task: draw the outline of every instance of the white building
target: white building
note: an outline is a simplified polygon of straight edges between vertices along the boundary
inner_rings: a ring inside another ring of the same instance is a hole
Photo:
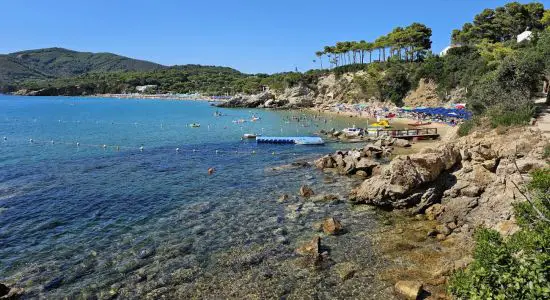
[[[439,54],[441,56],[445,56],[449,50],[453,48],[459,47],[462,45],[456,44],[452,44],[454,45],[450,45],[443,49]]]
[[[143,86],[136,86],[136,90],[141,93],[142,93],[149,89],[154,89],[158,86],[154,85],[145,85]]]
[[[527,30],[517,36],[517,43],[520,43],[526,40],[529,41],[530,41],[533,35],[533,33],[531,31]]]

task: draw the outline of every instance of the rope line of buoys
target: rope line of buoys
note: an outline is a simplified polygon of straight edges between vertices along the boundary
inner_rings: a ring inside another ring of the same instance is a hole
[[[26,139],[16,138],[10,138],[4,136],[0,146],[8,144],[19,144],[17,145],[31,144],[35,146],[46,146],[50,145],[57,146],[71,146],[77,149],[88,148],[92,148],[101,149],[105,151],[112,150],[118,151],[122,150],[146,152],[146,149],[144,145],[136,146],[129,146],[103,143],[101,144],[94,144],[82,143],[78,141],[72,142],[61,141],[52,139],[50,140],[37,140],[33,138]],[[246,150],[240,149],[235,150],[231,149],[226,150],[214,149],[207,150],[194,148],[186,149],[178,147],[169,149],[164,146],[156,146],[154,149],[155,152],[163,151],[167,151],[179,153],[199,153],[204,154],[209,152],[216,155],[223,154],[239,154],[258,155],[264,154],[273,156],[278,155],[290,155],[294,156],[298,155],[297,153],[288,151],[288,152],[262,151],[259,149],[250,149]]]

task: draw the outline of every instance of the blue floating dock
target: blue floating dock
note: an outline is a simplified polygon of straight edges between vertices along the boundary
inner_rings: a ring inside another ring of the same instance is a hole
[[[256,137],[256,142],[259,143],[267,143],[288,144],[292,144],[313,145],[320,145],[324,144],[324,140],[322,138],[318,137]]]

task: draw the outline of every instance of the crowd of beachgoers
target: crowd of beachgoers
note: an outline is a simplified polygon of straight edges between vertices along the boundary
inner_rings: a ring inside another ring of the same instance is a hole
[[[372,119],[380,120],[403,119],[411,120],[415,121],[419,124],[426,123],[435,123],[444,124],[452,126],[458,125],[462,122],[471,118],[471,113],[466,109],[464,104],[458,104],[445,107],[427,108],[429,107],[398,107],[385,104],[375,104],[371,105],[363,104],[338,104],[329,108],[328,112]]]

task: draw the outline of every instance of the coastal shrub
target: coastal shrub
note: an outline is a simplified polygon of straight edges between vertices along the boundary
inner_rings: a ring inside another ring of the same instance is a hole
[[[398,106],[403,106],[403,100],[408,92],[411,88],[411,84],[409,80],[407,70],[400,64],[392,64],[392,66],[386,70],[385,76],[379,81],[379,85],[381,97],[385,100],[389,100],[393,103]]]
[[[471,120],[467,120],[461,124],[460,124],[457,132],[459,136],[463,137],[464,136],[468,135],[476,125],[475,121],[472,118]]]
[[[489,108],[487,112],[487,116],[488,116],[492,127],[495,128],[502,126],[527,125],[535,113],[535,107],[532,105],[526,104],[519,106],[514,107],[506,106],[497,106]]]
[[[474,252],[474,260],[468,268],[452,275],[449,284],[449,292],[458,299],[548,299],[550,295],[550,225],[549,221],[550,215],[550,167],[536,171],[531,174],[532,180],[527,188],[530,195],[530,202],[522,202],[514,206],[515,215],[520,228],[518,232],[507,238],[502,237],[499,233],[493,230],[482,228],[476,231],[475,236],[476,246]]]
[[[550,158],[550,144],[548,144],[544,147],[543,154],[543,158],[547,159]]]

